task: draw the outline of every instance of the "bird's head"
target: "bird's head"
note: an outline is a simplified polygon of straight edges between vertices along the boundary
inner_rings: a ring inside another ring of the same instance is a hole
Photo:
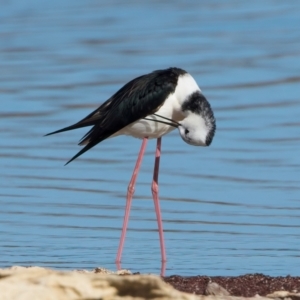
[[[188,97],[188,99],[184,102],[182,106],[182,110],[186,116],[179,124],[178,127],[180,135],[185,142],[192,145],[197,146],[209,146],[213,139],[215,133],[216,127],[216,123],[213,112],[209,103],[202,93],[199,90]]]

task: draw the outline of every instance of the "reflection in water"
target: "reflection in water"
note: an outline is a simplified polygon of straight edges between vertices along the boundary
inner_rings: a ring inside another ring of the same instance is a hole
[[[188,146],[179,139],[177,131],[165,137],[162,152],[160,183],[161,206],[168,257],[166,275],[176,274],[235,275],[253,272],[274,275],[298,274],[297,262],[299,245],[299,112],[299,7],[298,3],[243,3],[237,6],[236,2],[218,3],[190,1],[188,7],[176,2],[171,7],[166,3],[138,4],[134,2],[118,3],[118,11],[115,3],[91,1],[88,5],[67,1],[63,4],[57,1],[41,4],[16,1],[4,3],[1,12],[2,25],[0,44],[0,100],[1,143],[0,152],[1,175],[0,186],[0,228],[1,267],[13,265],[38,265],[64,269],[104,267],[115,269],[114,261],[122,223],[128,177],[134,166],[140,140],[120,137],[103,142],[77,161],[66,167],[62,166],[78,148],[74,144],[85,130],[51,140],[44,138],[44,134],[82,117],[105,101],[112,93],[132,78],[156,69],[178,66],[189,71],[200,85],[215,111],[219,129],[212,146],[209,150]],[[157,228],[149,184],[152,180],[154,143],[150,142],[139,176],[121,266],[139,272],[160,272],[160,250],[157,241]]]

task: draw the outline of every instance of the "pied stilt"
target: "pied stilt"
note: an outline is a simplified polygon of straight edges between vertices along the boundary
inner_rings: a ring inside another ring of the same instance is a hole
[[[117,254],[116,262],[120,263],[126,232],[135,184],[147,143],[149,138],[157,138],[154,171],[152,186],[152,191],[159,231],[162,262],[166,262],[166,255],[164,243],[162,222],[158,194],[158,182],[159,164],[161,152],[161,137],[175,128],[179,128],[179,133],[183,140],[189,144],[200,146],[209,146],[213,139],[216,127],[214,115],[210,105],[202,93],[196,82],[190,74],[180,68],[171,68],[160,70],[135,78],[124,86],[98,108],[78,123],[50,133],[48,135],[93,125],[90,130],[82,139],[79,144],[86,146],[66,163],[67,164],[100,142],[108,138],[124,134],[143,139],[142,144],[134,170],[128,188],[126,206],[123,227]]]

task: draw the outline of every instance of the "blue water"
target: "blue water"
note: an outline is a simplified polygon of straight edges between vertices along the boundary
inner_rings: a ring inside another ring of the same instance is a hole
[[[84,129],[49,137],[42,137],[47,133],[74,123],[87,115],[129,80],[153,70],[175,66],[183,68],[192,74],[213,107],[217,121],[217,132],[211,147],[203,148],[190,146],[183,142],[176,131],[163,138],[160,177],[160,194],[167,252],[166,275],[236,275],[256,272],[272,275],[299,275],[300,217],[300,97],[300,29],[300,1],[175,1],[171,3],[160,1],[58,1],[17,0],[2,2],[0,13],[0,169],[0,267],[15,265],[36,265],[62,269],[92,269],[98,266],[116,270],[114,262],[121,232],[127,186],[142,141],[133,138],[122,137],[106,140],[66,167],[63,165],[80,149],[76,143],[88,130]],[[154,159],[155,141],[150,141],[138,179],[121,267],[134,271],[160,273],[160,252],[156,220],[150,189]]]

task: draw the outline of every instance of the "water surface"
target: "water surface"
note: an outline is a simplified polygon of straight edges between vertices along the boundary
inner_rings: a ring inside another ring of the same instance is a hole
[[[0,33],[0,126],[1,130],[0,153],[0,231],[1,267],[16,265],[38,265],[61,269],[105,267],[115,269],[114,261],[121,232],[127,187],[141,142],[135,138],[122,137],[106,140],[66,167],[63,165],[80,149],[76,143],[86,133],[85,129],[48,137],[42,137],[47,133],[71,124],[86,116],[130,79],[153,70],[175,66],[183,68],[193,75],[213,107],[217,121],[217,132],[211,147],[203,148],[189,146],[183,142],[176,131],[163,138],[160,179],[160,194],[168,261],[166,274],[197,275],[235,275],[253,272],[274,275],[299,275],[300,201],[299,169],[300,120],[299,77],[300,61],[300,5],[298,1],[281,2],[271,1],[256,2],[216,1],[173,1],[171,6],[168,2],[150,1],[146,4],[136,1],[54,1],[48,2],[16,0],[2,3]],[[123,257],[122,267],[135,271],[160,273],[160,250],[153,203],[150,190],[154,159],[155,141],[150,141],[137,184]]]

